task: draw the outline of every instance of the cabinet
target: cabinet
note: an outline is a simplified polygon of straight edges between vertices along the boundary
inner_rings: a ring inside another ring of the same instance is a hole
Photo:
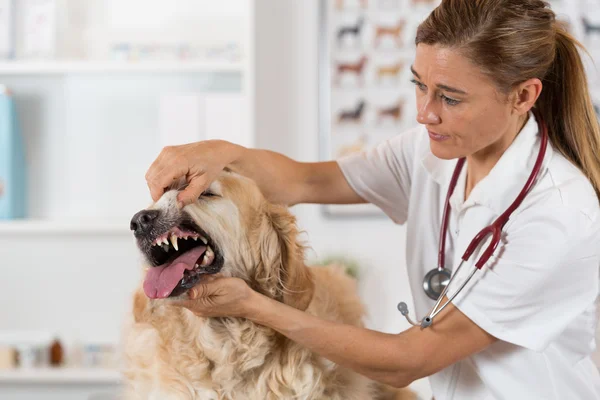
[[[218,137],[248,146],[254,146],[254,5],[253,1],[231,0],[218,2],[172,1],[57,0],[57,13],[61,22],[56,57],[49,59],[0,60],[0,83],[9,87],[14,94],[26,147],[28,174],[28,219],[0,222],[0,330],[40,330],[56,334],[65,344],[68,360],[77,344],[94,343],[118,344],[122,321],[129,309],[130,297],[140,278],[140,261],[129,226],[131,216],[151,201],[144,177],[147,169],[165,143],[161,104],[169,97],[189,98],[201,107],[198,139]],[[92,394],[112,393],[119,385],[119,374],[113,369],[87,369],[75,365],[60,369],[0,371],[0,399],[87,399]],[[153,56],[146,52],[166,43],[165,49],[179,41],[192,44],[185,59],[172,56]],[[128,46],[135,51],[126,54],[121,50]],[[226,36],[229,42],[215,42]],[[225,111],[231,118],[220,118]]]

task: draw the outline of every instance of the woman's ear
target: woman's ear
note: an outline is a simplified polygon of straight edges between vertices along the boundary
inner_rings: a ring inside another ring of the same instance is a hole
[[[532,78],[516,86],[513,107],[518,114],[522,115],[528,112],[535,104],[541,93],[543,85],[541,81],[537,78]]]
[[[286,304],[301,310],[305,310],[311,301],[314,289],[314,285],[310,271],[304,263],[303,247],[297,241],[298,234],[295,217],[289,212],[285,206],[269,204],[258,228],[258,242],[259,262],[257,266],[256,278],[259,288],[267,291],[270,296]]]

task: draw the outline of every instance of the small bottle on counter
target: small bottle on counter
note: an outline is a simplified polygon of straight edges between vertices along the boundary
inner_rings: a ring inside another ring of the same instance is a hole
[[[12,369],[16,367],[17,363],[17,358],[16,351],[12,347],[3,345],[0,348],[0,370],[5,369]]]
[[[55,339],[50,347],[49,351],[50,353],[50,365],[53,366],[60,366],[63,364],[64,358],[64,351],[63,347],[58,339]]]

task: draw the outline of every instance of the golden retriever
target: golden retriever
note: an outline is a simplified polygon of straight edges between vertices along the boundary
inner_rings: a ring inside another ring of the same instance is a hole
[[[267,202],[253,181],[226,170],[196,202],[181,209],[176,206],[176,190],[169,190],[155,203],[132,218],[132,228],[145,263],[143,282],[133,296],[131,322],[126,327],[124,341],[126,399],[180,400],[184,399],[221,400],[329,399],[334,400],[415,399],[411,390],[391,388],[372,381],[348,369],[334,364],[271,329],[240,318],[201,318],[188,310],[172,304],[171,299],[183,296],[206,274],[218,274],[242,278],[256,291],[289,305],[322,318],[361,327],[364,310],[357,293],[355,280],[346,274],[341,267],[307,267],[304,262],[304,246],[298,242],[295,219],[287,208]]]

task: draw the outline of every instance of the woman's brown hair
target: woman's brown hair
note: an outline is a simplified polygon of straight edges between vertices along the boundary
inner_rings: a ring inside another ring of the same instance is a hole
[[[578,51],[578,47],[584,50],[584,46],[573,37],[556,17],[547,2],[539,0],[442,0],[441,4],[418,27],[415,43],[454,48],[476,65],[495,82],[500,91],[507,94],[516,85],[532,78],[539,78],[544,86],[535,106],[547,124],[550,142],[561,153],[583,171],[591,182],[600,198],[600,127],[589,92],[587,79],[583,62]]]

